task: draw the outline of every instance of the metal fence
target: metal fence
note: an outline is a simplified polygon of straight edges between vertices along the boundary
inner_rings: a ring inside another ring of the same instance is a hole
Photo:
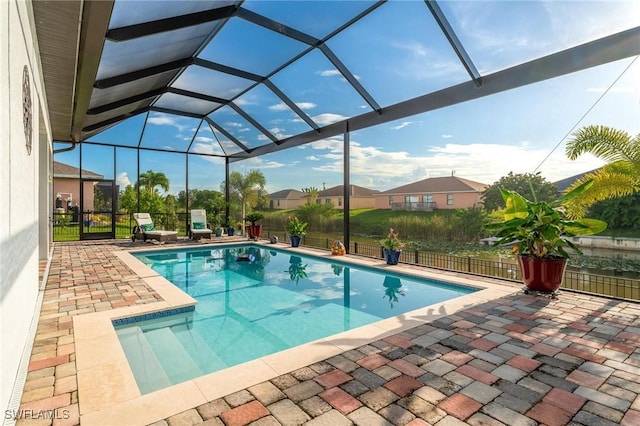
[[[492,260],[480,259],[468,256],[459,256],[415,250],[403,250],[399,262],[433,268],[507,280],[514,282],[521,282],[520,270],[515,259]],[[640,300],[640,280],[611,276],[599,275],[567,270],[561,288],[586,293],[631,300]],[[79,241],[81,225],[87,225],[76,222],[71,222],[54,213],[54,241]],[[150,214],[154,221],[166,229],[178,230],[179,235],[186,235],[188,213],[179,213],[171,216],[161,213]],[[382,247],[374,245],[352,242],[349,248],[349,254],[379,259],[385,259]],[[116,238],[130,238],[135,221],[129,214],[116,214]],[[305,246],[329,250],[334,239],[304,236],[301,244]],[[283,244],[288,241],[288,234],[268,231],[262,238],[277,237]]]
[[[98,215],[86,212],[84,213],[52,213],[53,229],[53,241],[80,241],[80,228],[83,227],[83,233],[88,234],[95,232],[110,232],[112,228],[110,215]],[[178,231],[178,235],[182,236],[186,235],[188,213],[178,213],[174,214],[158,213],[151,213],[152,219],[159,229],[173,230]],[[115,238],[119,239],[131,237],[133,228],[136,223],[132,215],[125,213],[115,213]],[[95,220],[97,215],[101,220]]]
[[[476,258],[469,256],[459,256],[415,250],[403,250],[400,257],[400,262],[432,268],[512,281],[518,283],[522,282],[519,268],[515,259],[489,260]],[[567,270],[564,277],[562,288],[569,290],[592,294],[631,300],[640,300],[640,280],[611,276],[599,275]],[[355,242],[351,242],[349,249],[350,254],[379,259],[384,259],[382,247]],[[317,238],[304,236],[301,244],[305,246],[325,249],[329,249],[334,241],[327,238]],[[281,242],[285,242],[289,239],[286,234],[270,233],[266,236],[277,235]]]

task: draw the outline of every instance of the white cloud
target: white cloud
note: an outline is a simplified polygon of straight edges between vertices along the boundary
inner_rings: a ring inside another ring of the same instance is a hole
[[[148,118],[147,123],[151,124],[160,125],[175,125],[175,121],[172,117],[166,116],[153,116]]]
[[[277,104],[269,106],[268,109],[272,111],[287,111],[291,109],[284,103],[282,102]]]
[[[222,154],[223,152],[221,148],[220,148],[218,144],[212,141],[211,142],[205,141],[199,141],[201,142],[196,141],[192,147],[190,151],[194,153],[207,154]],[[200,158],[208,159],[208,157],[202,157]]]
[[[305,157],[306,160],[311,161],[319,161],[320,159],[320,158],[313,155],[311,156]]]
[[[192,127],[179,123],[180,118],[178,117],[159,113],[155,113],[148,118],[147,121],[148,124],[161,125],[168,125],[177,128],[181,132],[185,131]]]
[[[319,74],[324,77],[338,76],[342,77],[342,75],[338,70],[334,69],[330,70],[325,70],[320,72]]]
[[[243,128],[243,124],[238,122],[226,122],[225,125],[227,127]]]
[[[262,161],[260,165],[259,164],[260,169],[271,169],[285,167],[285,165],[286,164],[275,161]]]
[[[131,185],[127,172],[122,172],[117,175],[116,182],[123,189],[127,186]]]
[[[337,122],[341,121],[346,119],[347,117],[338,114],[328,113],[323,113],[325,114],[320,114],[316,116],[312,117],[313,121],[322,126],[328,125]]]
[[[295,104],[302,110],[307,110],[315,108],[317,106],[315,103],[309,102],[299,102]]]
[[[574,161],[568,160],[564,153],[564,147],[559,147],[549,156],[549,147],[535,147],[523,142],[517,145],[475,144],[464,145],[456,144],[448,144],[444,146],[431,148],[427,151],[431,154],[425,161],[425,165],[430,168],[434,175],[442,176],[450,174],[451,170],[456,170],[456,176],[491,184],[510,172],[519,173],[533,173],[539,165],[543,162],[538,170],[544,178],[550,181],[555,181],[597,168],[603,165],[602,161],[591,155],[584,155]]]
[[[284,129],[282,129],[278,127],[275,127],[268,130],[277,138],[280,139],[283,139],[291,136],[293,135],[284,132]]]
[[[390,127],[392,128],[390,129],[397,130],[398,130],[408,126],[409,125],[413,123],[410,121],[405,121],[398,125]]]
[[[374,189],[384,190],[430,177],[450,176],[453,170],[456,176],[487,184],[491,184],[510,172],[519,173],[532,173],[549,152],[549,148],[532,146],[526,142],[520,142],[512,145],[482,144],[449,144],[431,147],[426,150],[425,155],[418,155],[402,151],[388,152],[372,146],[362,146],[353,140],[350,145],[352,182]],[[543,164],[539,170],[544,178],[552,182],[600,167],[604,163],[593,156],[584,155],[575,161],[568,160],[564,154],[564,148],[558,148]],[[338,138],[318,140],[308,145],[317,153],[307,157],[319,163],[311,168],[324,175],[333,174],[340,177],[343,172],[343,141]]]
[[[453,137],[453,135],[447,134],[443,134],[441,137],[444,139],[448,139]]]
[[[215,141],[215,139],[203,136],[196,136],[194,140],[197,142],[210,143],[216,142]]]

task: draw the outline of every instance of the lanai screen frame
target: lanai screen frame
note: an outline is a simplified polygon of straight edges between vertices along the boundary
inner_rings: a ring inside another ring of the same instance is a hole
[[[325,45],[318,45],[372,108],[370,112],[321,127],[311,123],[312,130],[280,140],[269,134],[270,143],[253,148],[240,145],[240,152],[224,156],[225,168],[225,180],[228,185],[230,168],[233,163],[310,143],[325,138],[343,135],[343,189],[344,209],[348,212],[350,208],[350,171],[349,150],[350,132],[487,96],[634,56],[640,55],[640,27],[636,27],[490,74],[482,75],[478,72],[436,1],[426,0],[426,4],[469,76],[469,81],[382,108],[373,99]],[[223,20],[237,15],[256,24],[307,43],[312,50],[319,41],[291,28],[242,8],[242,2],[212,11],[148,23],[127,28],[108,29],[110,13],[104,13],[113,7],[113,2],[99,2],[84,9],[82,38],[84,47],[80,52],[82,59],[78,75],[78,88],[105,86],[105,81],[97,81],[95,72],[99,59],[94,53],[105,40],[95,28],[105,28],[106,38],[125,39],[145,31],[151,33],[165,31],[178,25],[193,25],[194,20]],[[129,98],[97,108],[89,108],[91,90],[78,90],[69,143],[102,144],[86,140],[92,135],[130,116],[155,111],[200,118],[224,134],[231,136],[205,116],[157,107],[152,104],[124,116],[115,117],[99,125],[82,126],[87,115],[119,108],[137,100]],[[206,65],[241,76],[239,70],[226,69],[214,64],[207,64],[193,55],[176,63],[171,63],[152,72],[160,72],[193,64]],[[385,2],[379,1],[372,4],[365,12],[349,21],[347,27]],[[245,77],[264,82],[278,94],[278,89],[269,83],[268,76],[252,76],[245,73]],[[349,215],[345,214],[344,223],[345,244],[349,248]],[[185,94],[210,101],[226,101],[201,94],[180,92]],[[226,187],[227,207],[226,216],[229,217],[229,186]],[[191,155],[208,155],[172,150],[166,151]],[[155,95],[172,92],[172,88],[165,88]],[[141,147],[137,150],[166,150]],[[291,107],[296,107],[293,103],[282,98]],[[105,145],[117,147],[122,145],[105,143]]]

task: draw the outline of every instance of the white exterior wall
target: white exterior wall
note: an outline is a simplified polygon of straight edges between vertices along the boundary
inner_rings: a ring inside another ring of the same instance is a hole
[[[45,127],[48,119],[41,107],[46,104],[35,38],[33,15],[30,2],[14,0],[0,2],[0,93],[3,97],[0,112],[0,282],[0,334],[2,341],[0,345],[0,407],[4,411],[9,404],[24,347],[27,342],[29,328],[34,317],[38,293],[38,261],[42,253],[48,253],[47,247],[41,247],[40,240],[46,245],[50,239],[47,225],[41,226],[41,208],[50,208],[40,205],[43,191],[47,191],[48,176],[42,176],[43,170],[50,169],[50,132]],[[27,153],[23,121],[22,86],[24,65],[29,69],[33,124],[32,138],[33,144],[31,155]]]

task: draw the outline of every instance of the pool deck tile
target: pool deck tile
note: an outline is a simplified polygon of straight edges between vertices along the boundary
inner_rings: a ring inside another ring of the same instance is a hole
[[[17,425],[164,425],[201,423],[223,425],[335,424],[389,424],[405,426],[471,424],[563,425],[613,421],[622,425],[640,424],[640,303],[563,291],[556,299],[521,294],[518,284],[406,265],[388,266],[376,259],[346,256],[356,264],[489,288],[482,291],[285,351],[141,396],[111,324],[112,319],[193,304],[193,300],[131,256],[131,250],[207,245],[207,241],[194,242],[181,239],[165,245],[133,243],[128,240],[56,243],[48,270],[40,263],[40,276],[46,286],[20,409],[23,414]],[[300,247],[299,251],[329,257],[329,253]],[[40,410],[48,410],[48,418],[33,419]]]

